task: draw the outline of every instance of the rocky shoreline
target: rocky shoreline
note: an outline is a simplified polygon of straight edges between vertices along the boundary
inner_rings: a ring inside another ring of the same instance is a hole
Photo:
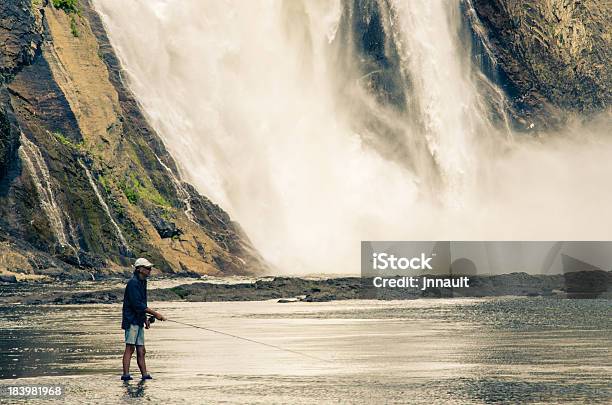
[[[322,279],[313,279],[293,277],[273,277],[247,281],[232,282],[197,280],[167,288],[149,288],[149,301],[185,301],[192,302],[277,300],[281,303],[301,301],[308,302],[323,302],[337,300],[360,299],[401,299],[506,296],[540,296],[586,298],[612,298],[612,272],[592,271],[555,275],[530,275],[526,273],[516,273],[488,276],[470,276],[470,288],[429,288],[425,290],[405,288],[385,289],[371,289],[371,280],[358,277],[341,277]],[[53,304],[110,304],[123,302],[123,280],[115,279],[112,283],[103,284],[91,283],[87,288],[77,284],[59,286],[53,283],[46,284],[40,288],[32,288],[32,283],[0,283],[0,304],[23,304],[30,305]]]

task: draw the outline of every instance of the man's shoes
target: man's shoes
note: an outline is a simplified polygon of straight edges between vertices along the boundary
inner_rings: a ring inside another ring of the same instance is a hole
[[[127,375],[122,375],[121,378],[122,381],[126,381],[133,380],[132,376],[129,374],[125,374]]]
[[[150,380],[154,378],[149,374],[144,375],[142,376],[142,380]]]

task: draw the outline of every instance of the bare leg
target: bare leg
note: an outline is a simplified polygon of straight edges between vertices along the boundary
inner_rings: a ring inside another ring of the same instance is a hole
[[[141,373],[143,376],[147,375],[147,370],[145,360],[145,352],[146,354],[145,346],[136,346],[137,358],[137,362],[140,369]]]
[[[132,354],[134,353],[135,347],[134,345],[126,344],[125,350],[123,356],[123,375],[125,375],[129,374],[129,371],[131,359]]]

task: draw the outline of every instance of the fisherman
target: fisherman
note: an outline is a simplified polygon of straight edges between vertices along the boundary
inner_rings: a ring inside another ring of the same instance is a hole
[[[122,313],[122,327],[125,331],[125,342],[126,346],[123,356],[123,374],[120,379],[124,381],[132,380],[129,370],[132,355],[136,349],[137,357],[137,362],[142,376],[142,380],[153,379],[147,371],[145,360],[144,329],[150,328],[150,322],[146,315],[151,314],[158,320],[164,321],[167,319],[163,315],[147,306],[147,280],[154,265],[144,258],[138,258],[134,265],[134,273],[132,278],[128,282],[125,289]]]

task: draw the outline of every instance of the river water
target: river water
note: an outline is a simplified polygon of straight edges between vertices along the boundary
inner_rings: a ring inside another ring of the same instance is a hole
[[[398,301],[342,301],[326,303],[227,302],[209,303],[162,302],[150,304],[172,319],[216,329],[297,351],[326,360],[322,361],[170,322],[156,322],[146,336],[148,366],[155,379],[142,383],[136,380],[125,384],[119,380],[123,346],[119,305],[43,306],[1,306],[0,314],[0,384],[63,384],[66,403],[122,403],[126,401],[154,403],[492,403],[611,403],[610,378],[612,374],[610,300],[574,300],[535,298],[464,299]],[[134,359],[131,374],[138,374]]]

